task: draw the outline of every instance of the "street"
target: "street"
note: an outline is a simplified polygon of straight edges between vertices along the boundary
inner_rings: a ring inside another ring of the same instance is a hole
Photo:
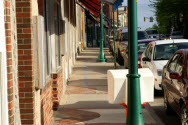
[[[164,102],[163,95],[161,94],[155,94],[155,98],[154,102],[150,103],[149,103],[155,114],[165,125],[180,125],[180,120],[179,116],[175,113],[171,114],[172,115],[168,115],[165,113],[164,106]]]

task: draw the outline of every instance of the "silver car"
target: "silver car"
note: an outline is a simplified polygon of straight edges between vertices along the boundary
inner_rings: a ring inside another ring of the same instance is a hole
[[[124,56],[126,55],[125,52],[128,45],[128,30],[123,30],[121,34],[119,46],[117,46],[117,53],[118,51],[117,55],[119,64],[120,64],[124,65],[124,61],[127,65],[126,61],[127,62],[128,61],[124,59],[126,58]],[[146,32],[142,30],[138,30],[138,40],[146,40],[147,42],[148,36]]]
[[[183,39],[183,33],[182,35],[181,31],[175,31],[171,33],[170,39]]]

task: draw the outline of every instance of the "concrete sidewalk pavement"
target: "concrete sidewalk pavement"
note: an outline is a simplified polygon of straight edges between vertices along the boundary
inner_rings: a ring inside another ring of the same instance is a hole
[[[105,49],[105,54],[108,61],[107,63],[98,63],[96,62],[99,52],[99,48],[89,48],[84,51],[79,55],[75,65],[73,69],[73,72],[70,78],[64,95],[61,100],[60,105],[58,109],[54,114],[55,125],[112,125],[125,125],[126,123],[125,108],[120,105],[113,105],[108,103],[107,78],[107,70],[113,69],[113,58],[108,51],[108,49]],[[155,114],[150,107],[148,103],[143,110],[143,114],[145,125],[164,125],[160,120]]]

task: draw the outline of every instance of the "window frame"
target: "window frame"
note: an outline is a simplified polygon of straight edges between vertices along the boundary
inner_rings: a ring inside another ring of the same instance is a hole
[[[183,74],[184,62],[184,56],[181,52],[177,62],[175,69],[175,72],[179,74],[179,76],[182,76]],[[183,67],[182,68],[181,75],[179,71],[177,71],[177,67],[179,63],[179,61],[183,56],[182,62],[183,63],[179,65]]]
[[[145,56],[148,57],[149,59],[152,59],[152,55],[153,55],[153,44],[152,43],[148,45],[147,49],[146,49]],[[149,53],[149,50],[151,52],[151,55],[150,55],[149,54],[147,55],[147,53]],[[151,50],[151,51],[150,50]]]
[[[174,71],[172,70],[171,69],[170,64],[171,64],[174,59],[175,61],[175,56],[177,55],[179,57],[176,58],[177,60],[178,61],[180,55],[181,54],[177,53],[175,54],[174,54],[172,58],[171,58],[167,67],[170,73],[171,72],[175,72],[176,67],[177,63],[177,62],[174,63],[176,63],[174,67]]]

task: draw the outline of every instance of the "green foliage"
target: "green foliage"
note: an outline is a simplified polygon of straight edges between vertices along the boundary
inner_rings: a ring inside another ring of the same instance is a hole
[[[151,27],[150,27],[145,30],[155,29],[159,31],[159,27],[156,23]]]
[[[159,32],[163,33],[167,34],[165,33],[170,33],[170,30],[175,27],[173,26],[175,25],[172,25],[176,23],[176,19],[179,14],[186,13],[187,15],[188,9],[188,0],[153,0],[152,4],[150,6],[154,7],[156,16],[157,18],[157,20],[159,28]]]
[[[145,29],[147,30],[154,29],[151,27],[147,28]]]

